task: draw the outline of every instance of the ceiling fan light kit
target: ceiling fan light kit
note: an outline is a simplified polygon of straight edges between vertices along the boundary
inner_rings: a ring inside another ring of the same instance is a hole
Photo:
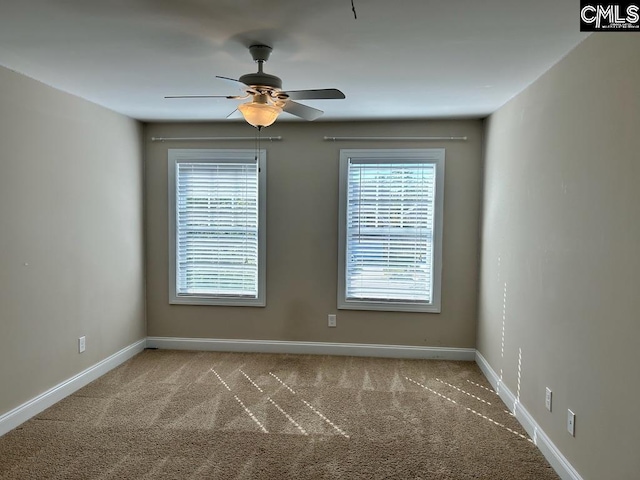
[[[314,120],[322,115],[322,111],[294,101],[300,99],[310,100],[331,99],[345,99],[345,95],[338,88],[326,89],[287,91],[282,91],[282,81],[279,77],[265,73],[262,68],[272,52],[272,48],[266,45],[252,45],[249,49],[251,56],[258,65],[258,72],[243,75],[237,80],[227,77],[217,76],[217,78],[233,83],[241,88],[245,94],[238,96],[204,95],[178,96],[170,96],[164,98],[222,98],[240,100],[251,97],[251,101],[239,105],[238,109],[248,123],[259,129],[273,124],[278,117],[283,111],[309,121]]]
[[[253,126],[259,129],[269,126],[274,123],[277,118],[282,111],[282,108],[274,104],[269,103],[268,99],[266,94],[258,94],[254,96],[253,101],[238,105],[238,109],[241,113],[246,121]]]

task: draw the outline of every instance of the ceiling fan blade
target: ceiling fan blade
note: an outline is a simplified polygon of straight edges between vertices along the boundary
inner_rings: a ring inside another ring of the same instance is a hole
[[[247,85],[244,83],[236,79],[229,78],[229,77],[220,76],[216,76],[216,78],[232,83],[237,88],[244,90]]]
[[[236,96],[214,95],[179,95],[177,96],[166,96],[163,98],[168,99],[172,99],[195,98],[214,98],[235,99],[243,99],[247,97],[245,96]]]
[[[334,88],[330,89],[315,89],[307,90],[289,91],[283,92],[289,95],[289,99],[296,100],[324,99],[346,99],[344,93],[337,89]]]
[[[309,121],[315,120],[323,114],[323,111],[289,100],[284,104],[283,111],[299,117]]]

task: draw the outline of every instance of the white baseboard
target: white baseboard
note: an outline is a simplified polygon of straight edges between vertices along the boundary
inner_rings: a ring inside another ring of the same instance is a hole
[[[545,433],[530,414],[501,380],[499,376],[491,367],[481,353],[476,351],[476,362],[488,380],[504,402],[529,435],[550,464],[562,480],[583,480],[579,474],[562,454]]]
[[[144,350],[146,343],[146,338],[130,345],[92,366],[10,411],[0,416],[0,436],[3,435],[64,398],[73,393]]]
[[[475,357],[475,349],[469,348],[453,348],[389,345],[339,343],[255,340],[158,337],[147,337],[147,348],[212,351],[233,352],[308,354],[400,358],[425,359],[459,360],[474,361]]]

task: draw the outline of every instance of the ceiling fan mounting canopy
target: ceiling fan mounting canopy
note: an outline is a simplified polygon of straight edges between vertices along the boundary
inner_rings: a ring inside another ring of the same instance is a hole
[[[267,62],[273,50],[270,46],[258,44],[249,46],[249,50],[252,57],[255,62]]]

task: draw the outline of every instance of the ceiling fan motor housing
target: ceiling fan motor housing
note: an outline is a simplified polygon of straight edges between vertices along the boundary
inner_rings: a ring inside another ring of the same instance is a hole
[[[258,44],[249,47],[250,53],[253,59],[258,65],[258,72],[244,75],[239,78],[239,81],[251,87],[267,87],[273,89],[282,89],[282,82],[280,78],[263,72],[263,65],[270,57],[272,50],[270,46]]]
[[[253,73],[246,74],[240,77],[239,81],[249,86],[256,87],[260,87],[260,86],[273,88],[276,89],[282,89],[282,82],[279,77],[261,72]]]

